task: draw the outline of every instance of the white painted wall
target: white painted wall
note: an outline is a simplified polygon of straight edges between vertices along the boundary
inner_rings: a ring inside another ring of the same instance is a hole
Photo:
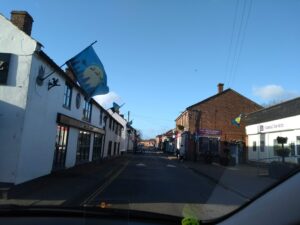
[[[8,85],[0,85],[0,139],[1,143],[0,154],[0,182],[9,182],[17,184],[41,176],[51,173],[54,154],[57,125],[56,120],[58,112],[82,121],[84,102],[84,98],[82,94],[80,108],[76,109],[76,95],[81,92],[75,87],[73,87],[72,94],[71,108],[70,110],[63,107],[63,103],[65,86],[65,78],[57,71],[46,80],[42,86],[36,85],[36,78],[41,65],[44,67],[47,75],[55,70],[43,59],[35,51],[39,50],[40,46],[37,42],[13,25],[11,22],[0,15],[0,52],[13,54],[11,59],[8,80]],[[66,163],[67,168],[74,166],[76,161],[77,143],[79,129],[71,127],[69,130]],[[101,126],[100,123],[100,110],[98,106],[92,105],[91,124],[97,127],[104,129],[104,116],[107,111],[104,111]],[[48,90],[48,81],[53,78],[58,78],[60,86]],[[120,137],[110,130],[107,139],[115,142],[120,142]],[[90,148],[90,160],[92,159],[93,139],[92,133]]]
[[[117,113],[115,113],[110,109],[107,110],[110,115],[123,126],[123,128],[121,132],[120,143],[120,152],[126,152],[127,150],[128,135],[126,127],[127,127],[127,120],[122,117]]]
[[[106,131],[104,132],[106,133],[104,146],[104,152],[103,156],[104,158],[109,157],[108,154],[109,141],[112,141],[111,156],[113,156],[114,148],[114,142],[119,143],[120,143],[122,137],[116,134],[115,135],[115,131],[113,131],[113,127],[112,125],[110,130],[109,125],[109,121],[111,117],[113,120],[113,117],[108,116],[106,127]],[[109,113],[108,114],[109,116]]]
[[[289,117],[263,123],[246,126],[246,133],[248,136],[248,156],[249,160],[255,160],[253,161],[260,160],[269,162],[273,160],[265,160],[263,159],[275,157],[274,153],[274,141],[278,136],[287,137],[288,139],[287,144],[283,145],[286,147],[290,147],[291,143],[295,143],[295,152],[297,157],[297,152],[296,137],[300,135],[300,115],[296,115],[298,116]],[[261,151],[260,141],[261,139],[261,135],[265,135],[265,151]],[[292,157],[287,157],[285,161],[296,163],[298,158]],[[257,147],[255,152],[253,149],[253,142],[256,141],[256,145]]]
[[[28,78],[30,74],[32,55],[38,47],[37,43],[23,32],[22,32],[8,20],[0,14],[0,53],[8,53],[12,54],[9,66],[8,80],[7,85],[0,85],[0,138],[1,142],[0,155],[1,153],[0,162],[0,182],[13,182],[16,176],[16,170],[18,162],[22,133],[23,135],[23,121],[27,102],[26,102],[28,86]]]
[[[54,154],[55,145],[56,129],[57,124],[56,121],[57,113],[59,112],[76,119],[81,120],[83,115],[84,101],[84,96],[81,94],[81,105],[78,110],[75,105],[76,96],[79,91],[74,88],[72,90],[71,110],[64,108],[63,103],[65,84],[65,80],[59,73],[55,73],[48,79],[58,78],[61,86],[54,87],[48,91],[47,83],[46,79],[43,86],[38,86],[35,81],[39,69],[41,65],[45,66],[47,75],[54,70],[36,54],[33,59],[30,80],[30,86],[28,94],[28,101],[26,111],[24,126],[24,131],[20,156],[20,160],[17,172],[17,178],[16,182],[20,183],[25,181],[51,172]],[[69,137],[66,162],[69,167],[75,165],[77,147],[78,130],[77,131],[71,130]],[[104,127],[99,125],[100,115],[100,109],[93,104],[92,111],[91,124],[98,127]],[[92,156],[93,137],[92,136],[90,147],[90,160]]]
[[[68,144],[67,148],[66,163],[66,168],[69,168],[75,166],[76,159],[77,145],[77,141],[79,133],[79,130],[75,128],[70,127],[69,131]]]

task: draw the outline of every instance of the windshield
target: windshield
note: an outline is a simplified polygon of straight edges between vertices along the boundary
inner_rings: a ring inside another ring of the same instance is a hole
[[[144,211],[202,220],[218,218],[239,208],[298,168],[300,161],[299,84],[300,33],[298,26],[300,5],[299,1],[218,0],[186,1],[139,1],[135,0],[115,1],[89,1],[29,0],[25,2],[13,0],[1,3],[0,22],[0,205],[68,207],[107,208]]]

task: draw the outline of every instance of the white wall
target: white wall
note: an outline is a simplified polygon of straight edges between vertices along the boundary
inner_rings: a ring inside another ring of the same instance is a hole
[[[9,66],[9,69],[7,85],[0,85],[0,139],[1,143],[0,154],[1,154],[0,161],[0,182],[13,182],[16,176],[16,169],[18,162],[22,134],[23,132],[23,125],[24,111],[26,107],[26,99],[28,87],[28,78],[30,74],[32,55],[38,47],[37,43],[31,38],[24,33],[19,31],[17,27],[0,14],[0,53],[8,53],[12,54]]]
[[[69,168],[75,166],[76,160],[77,145],[77,141],[79,133],[79,130],[74,128],[70,127],[69,132],[68,142],[66,160],[66,168]]]
[[[15,26],[0,14],[0,53],[12,53],[11,58],[7,85],[0,85],[0,139],[1,143],[0,154],[0,182],[11,182],[17,184],[47,174],[51,173],[55,147],[55,142],[57,129],[57,125],[56,121],[58,112],[82,121],[84,102],[84,97],[81,93],[81,100],[80,108],[78,110],[75,105],[77,93],[80,93],[74,86],[72,92],[71,110],[63,108],[63,104],[65,85],[65,78],[57,71],[44,81],[42,86],[36,85],[36,78],[42,65],[45,69],[45,76],[55,71],[50,65],[35,52],[41,48],[38,43]],[[79,131],[77,128],[70,128],[69,130],[66,160],[66,168],[75,166],[77,146],[77,142]],[[104,129],[104,120],[100,126],[100,110],[96,105],[92,105],[92,110],[91,125]],[[54,78],[58,78],[60,85],[48,90],[48,81]],[[120,142],[119,138],[112,131],[108,138],[114,141]],[[90,152],[90,161],[92,157],[93,135],[92,133]]]
[[[112,141],[111,154],[111,156],[113,156],[114,148],[114,142],[119,143],[120,143],[122,137],[116,134],[115,135],[115,131],[113,131],[113,125],[112,125],[110,130],[109,125],[109,120],[112,119],[109,115],[106,124],[106,129],[105,134],[106,132],[104,147],[104,152],[103,156],[104,158],[108,157],[108,153],[109,141]]]
[[[277,120],[267,122],[263,123],[246,126],[246,133],[248,136],[248,156],[249,160],[256,160],[265,161],[269,162],[276,159],[267,160],[267,159],[275,157],[274,152],[274,141],[278,136],[287,137],[288,139],[287,144],[283,145],[286,147],[290,147],[291,143],[295,143],[295,152],[297,157],[296,137],[300,135],[300,116],[292,116],[294,117],[289,117]],[[261,135],[265,135],[265,150],[261,151],[260,141],[261,139]],[[294,157],[287,157],[285,161],[297,163],[297,159]],[[253,142],[256,141],[256,151],[253,151]]]
[[[127,151],[128,134],[127,131],[127,120],[122,117],[117,113],[115,113],[110,109],[107,110],[110,115],[123,126],[123,128],[121,132],[120,143],[120,152],[124,152]]]
[[[41,65],[45,66],[47,75],[54,70],[36,54],[33,59],[30,78],[30,82],[24,126],[24,132],[22,138],[21,144],[20,161],[18,166],[16,183],[20,183],[49,173],[51,173],[55,147],[56,129],[57,125],[56,120],[58,112],[79,120],[81,120],[83,115],[84,100],[84,96],[81,94],[81,102],[79,110],[75,107],[76,96],[79,91],[74,88],[72,90],[71,110],[64,108],[63,105],[65,82],[64,78],[59,73],[54,73],[49,79],[58,78],[60,86],[55,87],[49,90],[47,85],[48,79],[46,79],[43,86],[38,86],[35,81],[38,74],[38,71]],[[72,128],[70,131],[67,152],[66,165],[69,167],[75,165],[77,147],[78,129]],[[92,115],[91,124],[100,128],[99,122],[100,118],[100,110],[94,104],[92,107]],[[91,138],[91,150],[93,143]]]

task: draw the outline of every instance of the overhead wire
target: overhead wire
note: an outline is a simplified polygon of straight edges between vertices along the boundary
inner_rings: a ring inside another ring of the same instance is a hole
[[[228,85],[231,85],[231,83],[233,76],[233,72],[235,64],[237,58],[237,54],[240,42],[241,33],[243,24],[244,23],[244,19],[246,8],[246,0],[244,0],[243,3],[242,11],[241,16],[241,20],[239,24],[237,32],[237,36],[234,48],[233,55],[232,63],[231,64],[229,74],[229,80]]]
[[[226,69],[225,78],[224,82],[227,83],[228,79],[227,81],[229,75],[229,71],[228,71],[230,60],[232,53],[232,49],[234,34],[235,29],[237,21],[237,17],[238,13],[239,3],[241,1],[237,0],[236,1],[234,15],[234,17],[232,29],[230,41],[228,52],[226,63]]]
[[[241,39],[239,48],[237,53],[237,57],[234,68],[233,67],[232,76],[232,84],[234,83],[237,70],[240,59],[241,54],[243,47],[246,34],[246,32],[250,15],[251,13],[252,5],[252,1],[254,0],[249,0],[249,6],[247,12],[245,21],[245,25],[244,25]]]

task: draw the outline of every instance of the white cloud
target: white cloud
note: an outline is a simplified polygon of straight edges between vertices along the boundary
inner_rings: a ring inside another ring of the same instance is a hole
[[[299,96],[299,93],[293,91],[285,90],[282,86],[278,85],[270,84],[271,85],[267,85],[260,87],[253,87],[253,94],[263,100],[268,101],[281,101],[286,100]]]
[[[108,108],[112,107],[113,102],[115,102],[119,104],[123,101],[122,100],[121,98],[117,93],[113,92],[109,92],[108,94],[104,95],[98,95],[94,97],[93,97],[95,101],[96,101],[102,106],[107,109]]]

